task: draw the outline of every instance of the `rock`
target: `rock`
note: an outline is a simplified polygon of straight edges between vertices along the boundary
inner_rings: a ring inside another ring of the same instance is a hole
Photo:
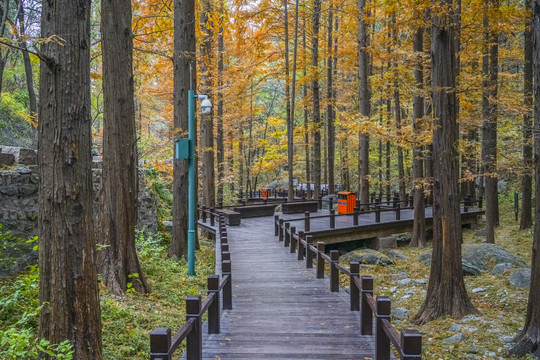
[[[282,213],[282,204],[280,204],[276,206],[274,210],[274,213]]]
[[[432,252],[431,250],[423,253],[419,256],[419,260],[429,267],[431,266]]]
[[[478,352],[478,348],[476,344],[473,344],[469,350],[467,351],[472,354],[476,354]]]
[[[454,324],[449,327],[448,331],[454,332],[458,332],[460,331],[462,326],[459,324]]]
[[[357,261],[362,264],[379,265],[385,266],[394,264],[393,260],[384,254],[380,252],[374,250],[368,249],[358,249],[350,252],[341,257],[341,258],[344,263],[348,263],[352,261]]]
[[[173,223],[170,221],[163,221],[163,225],[164,225],[166,231],[172,234],[173,228]]]
[[[409,315],[410,317],[410,311],[404,308],[399,307],[401,308],[392,309],[392,316],[397,319],[400,320],[406,319]]]
[[[469,314],[471,315],[468,315],[464,317],[463,316],[463,320],[468,321],[480,321],[481,319],[482,318],[478,316],[473,314]]]
[[[405,286],[409,284],[413,280],[406,278],[408,279],[402,279],[397,281],[397,284],[400,286]]]
[[[464,275],[468,275],[473,276],[479,275],[482,271],[481,269],[473,265],[466,260],[463,259],[462,262],[462,267]]]
[[[428,282],[428,280],[426,279],[414,279],[415,282],[419,284],[427,284]]]
[[[412,238],[412,234],[410,233],[400,233],[402,234],[397,234],[393,235],[396,237],[397,242],[401,245],[410,243],[410,242]]]
[[[472,294],[473,293],[483,292],[486,291],[487,288],[482,288],[478,287],[480,288],[475,288],[472,290]]]
[[[385,254],[390,258],[396,260],[406,261],[410,259],[409,258],[399,251],[394,249],[389,250],[385,251]]]
[[[333,209],[337,210],[337,206],[338,196],[335,194],[331,194],[322,197],[322,208],[328,210],[329,210],[329,204],[330,199],[332,200],[333,208]]]
[[[485,228],[483,229],[481,229],[475,232],[475,236],[478,237],[485,238],[487,234],[487,232]]]
[[[510,284],[519,288],[525,288],[529,286],[530,286],[531,273],[531,269],[529,268],[520,268],[515,270],[512,274],[509,279]]]
[[[399,272],[401,273],[393,274],[391,276],[392,280],[407,279],[408,277],[408,275],[404,272]]]
[[[442,340],[441,343],[451,344],[452,343],[460,342],[467,338],[468,337],[467,334],[460,332],[448,338]]]
[[[15,163],[15,158],[13,154],[0,153],[0,165],[7,165],[7,166],[11,165]]]
[[[507,270],[512,268],[514,266],[510,263],[499,263],[494,266],[491,272],[491,274],[496,275],[498,275],[502,274]]]

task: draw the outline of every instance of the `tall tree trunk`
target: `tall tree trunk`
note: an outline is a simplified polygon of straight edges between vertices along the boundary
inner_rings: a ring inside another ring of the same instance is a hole
[[[131,4],[130,0],[102,0],[102,15],[101,22],[103,69],[103,152],[102,189],[100,195],[100,214],[99,219],[100,241],[105,245],[99,255],[103,282],[113,294],[124,295],[129,282],[137,292],[147,293],[149,289],[136,254],[135,243],[135,230],[137,223],[138,179],[138,167],[132,63],[133,48],[131,27],[132,21]]]
[[[320,194],[321,182],[321,156],[320,111],[319,84],[318,61],[318,48],[320,20],[321,4],[320,0],[314,0],[313,15],[312,55],[312,64],[313,70],[312,79],[313,122],[313,143],[314,155],[313,164],[314,196],[317,200]]]
[[[200,134],[200,150],[202,161],[202,165],[201,169],[202,175],[202,203],[210,208],[215,206],[215,187],[214,152],[214,130],[213,117],[214,109],[209,114],[201,115]],[[210,16],[212,10],[210,0],[206,0],[202,2],[201,21],[201,29],[203,36],[203,42],[200,49],[201,59],[201,70],[202,94],[208,95],[210,101],[212,102],[213,95],[212,90],[212,50],[213,24],[211,23]]]
[[[195,26],[195,0],[179,0],[174,2],[174,127],[177,137],[187,138],[188,124],[188,90],[196,90],[196,68],[195,55],[196,49]],[[169,257],[187,257],[188,206],[188,181],[189,161],[185,159],[174,159],[173,190],[173,207],[172,211],[173,221],[173,228],[171,242],[168,253]],[[197,164],[197,154],[193,160]],[[197,165],[195,169],[197,174]]]
[[[329,53],[327,71],[327,95],[328,99],[327,112],[327,126],[328,147],[327,152],[328,164],[327,173],[329,193],[334,195],[335,189],[335,183],[334,174],[335,164],[334,160],[335,154],[335,100],[333,80],[333,65],[335,55],[333,49],[333,5],[331,1],[328,16],[328,49]]]
[[[413,42],[413,50],[416,56],[414,67],[414,78],[417,90],[413,98],[413,128],[416,137],[416,141],[413,147],[413,186],[414,208],[414,217],[412,238],[410,246],[424,247],[426,243],[425,208],[424,199],[424,174],[422,154],[422,147],[419,140],[419,134],[423,127],[424,107],[423,84],[424,80],[422,59],[423,51],[423,28],[419,27],[416,30]]]
[[[522,201],[520,225],[520,229],[523,230],[532,226],[532,172],[533,168],[532,139],[532,119],[530,109],[532,107],[533,75],[533,46],[532,23],[530,19],[525,22],[524,41],[524,72],[523,76],[524,80],[524,104],[526,108],[523,117],[523,156],[524,168],[521,185],[522,195]],[[528,11],[532,10],[531,0],[525,0],[525,6]]]
[[[454,36],[454,25],[449,14],[434,15],[432,21],[432,80],[434,124],[433,139],[434,174],[433,239],[432,265],[426,298],[414,321],[421,324],[445,315],[460,318],[468,314],[477,312],[469,298],[464,284],[461,254],[462,232],[461,226],[458,182],[459,156],[457,152],[458,128],[456,113],[455,74],[455,64],[456,58]],[[454,0],[441,0],[437,2],[443,9],[446,4],[451,10]]]
[[[16,0],[16,2],[18,9],[17,17],[18,21],[18,38],[23,58],[24,66],[25,70],[25,74],[27,89],[29,97],[29,105],[30,115],[32,119],[36,118],[37,114],[37,101],[35,92],[34,87],[32,66],[27,46],[25,39],[25,32],[24,7],[23,0]]]
[[[540,145],[540,0],[534,0],[533,4],[532,21],[533,56],[534,68],[534,78],[533,82],[534,90],[534,151],[535,173],[535,182],[537,185],[535,188],[535,214],[533,244],[532,248],[531,277],[527,310],[524,327],[514,340],[517,343],[511,348],[510,353],[520,356],[530,353],[536,358],[540,358],[540,291],[537,290],[540,288],[540,185]]]
[[[288,10],[288,0],[283,0],[284,8],[284,32],[285,50],[284,48],[285,56],[285,89],[287,136],[287,148],[288,180],[288,200],[291,201],[294,199],[293,179],[293,165],[294,143],[294,124],[292,119],[291,108],[290,85],[289,49]]]
[[[290,134],[288,134],[290,138],[288,140],[292,150],[288,153],[289,159],[289,182],[291,183],[293,179],[293,173],[292,168],[293,164],[294,148],[294,136],[295,114],[296,87],[297,66],[298,48],[298,34],[299,12],[299,0],[296,0],[295,7],[295,18],[294,39],[293,62],[292,96],[291,101],[290,126],[291,130]],[[289,192],[291,193],[293,190],[291,185],[289,185]],[[288,198],[291,198],[290,194]],[[294,199],[294,195],[292,198]]]
[[[359,84],[358,88],[359,102],[359,112],[362,117],[369,118],[370,114],[370,105],[371,93],[368,82],[369,74],[369,54],[366,48],[369,46],[368,27],[363,16],[366,16],[366,4],[367,0],[358,0],[358,24],[359,22],[358,43],[359,75]],[[369,134],[363,132],[359,134],[359,147],[358,152],[359,156],[358,167],[358,185],[359,199],[361,204],[367,204],[369,201]]]
[[[224,150],[223,127],[223,88],[224,52],[223,24],[224,18],[224,0],[221,0],[219,5],[220,17],[219,22],[218,45],[218,89],[217,96],[218,100],[217,107],[217,123],[216,144],[217,176],[217,203],[222,205],[224,200],[224,189],[225,167]]]
[[[41,51],[46,61],[41,62],[40,73],[39,138],[38,145],[39,183],[39,284],[40,317],[39,324],[39,338],[48,339],[53,345],[68,339],[73,346],[73,358],[80,360],[96,360],[102,358],[102,345],[99,292],[95,256],[95,242],[93,220],[92,197],[90,89],[90,1],[78,1],[58,0],[54,2],[42,2],[41,35],[44,39],[62,33],[65,41],[62,45],[52,41],[42,44]],[[50,358],[45,354],[41,353],[40,358]]]
[[[486,201],[486,242],[491,243],[495,243],[495,228],[498,224],[499,211],[498,206],[497,171],[497,106],[496,102],[497,94],[498,60],[498,34],[489,28],[489,20],[486,13],[484,16],[484,27],[486,43],[486,47],[482,61],[483,73],[484,74],[482,104],[483,124],[482,131],[483,135],[482,144],[482,157],[484,168],[485,195]],[[489,9],[498,9],[498,0],[485,0],[486,11]]]
[[[5,33],[5,29],[9,12],[9,0],[4,0],[3,5],[0,9],[0,17],[1,21],[0,28],[0,37],[4,37]],[[10,51],[9,48],[4,50],[0,51],[0,95],[2,92],[3,78],[5,66],[7,62],[7,58]]]
[[[310,140],[309,118],[307,102],[308,92],[308,84],[304,81],[303,91],[304,107],[304,115],[305,147],[305,160],[306,178],[307,194],[307,198],[310,199],[312,194],[310,190],[311,188],[311,175],[310,148],[309,144]],[[303,17],[303,30],[302,34],[303,42],[303,62],[303,77],[305,78],[307,75],[307,56],[306,33],[306,27],[307,25],[305,13],[305,8],[304,6]]]

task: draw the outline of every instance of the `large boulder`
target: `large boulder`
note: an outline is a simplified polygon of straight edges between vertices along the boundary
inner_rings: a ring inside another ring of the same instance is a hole
[[[507,263],[517,267],[525,267],[526,263],[500,246],[493,244],[483,243],[481,244],[465,244],[462,248],[462,264],[465,275],[477,275],[481,272],[488,271],[494,264]],[[431,250],[420,255],[420,261],[424,262],[427,266],[431,266]]]
[[[327,210],[331,209],[329,208],[330,202],[330,198],[332,201],[334,211],[335,210],[337,210],[337,206],[338,196],[335,194],[328,194],[330,195],[323,196],[322,199],[322,208]]]
[[[530,286],[531,274],[531,269],[529,268],[520,268],[515,270],[512,274],[509,279],[510,284],[519,288],[525,288]]]
[[[342,256],[341,259],[343,262],[348,263],[353,261],[357,261],[361,264],[374,265],[380,265],[385,266],[394,264],[394,261],[386,255],[380,252],[374,250],[368,249],[358,249],[350,252]]]

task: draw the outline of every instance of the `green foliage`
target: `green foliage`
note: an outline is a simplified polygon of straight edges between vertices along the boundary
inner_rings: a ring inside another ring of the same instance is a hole
[[[57,344],[51,344],[47,339],[41,339],[37,340],[30,329],[26,329],[18,330],[14,328],[10,328],[5,331],[0,331],[0,358],[7,360],[28,359],[39,359],[38,354],[42,353],[46,354],[53,359],[72,360],[74,351],[72,344],[67,340]]]
[[[32,239],[25,241],[23,239],[13,236],[10,231],[3,231],[3,226],[0,222],[0,265],[6,268],[13,266],[16,262],[15,256],[29,249],[30,244],[37,241],[37,236]],[[35,252],[37,249],[37,244],[32,248]]]
[[[158,228],[162,240],[164,244],[170,244],[170,235],[166,230],[163,224],[163,221],[170,221],[172,218],[172,210],[173,200],[172,185],[163,178],[158,171],[150,167],[146,173],[146,179],[149,183],[149,188],[151,192],[157,200],[157,206]]]
[[[34,143],[34,130],[30,121],[26,113],[26,105],[27,99],[25,99],[22,92],[17,92],[13,93],[2,93],[0,103],[0,144],[10,146],[33,147]]]

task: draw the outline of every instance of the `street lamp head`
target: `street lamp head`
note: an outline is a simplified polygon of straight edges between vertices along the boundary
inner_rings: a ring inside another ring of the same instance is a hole
[[[210,101],[206,97],[201,103],[201,110],[202,114],[210,114],[211,112],[212,105]]]

